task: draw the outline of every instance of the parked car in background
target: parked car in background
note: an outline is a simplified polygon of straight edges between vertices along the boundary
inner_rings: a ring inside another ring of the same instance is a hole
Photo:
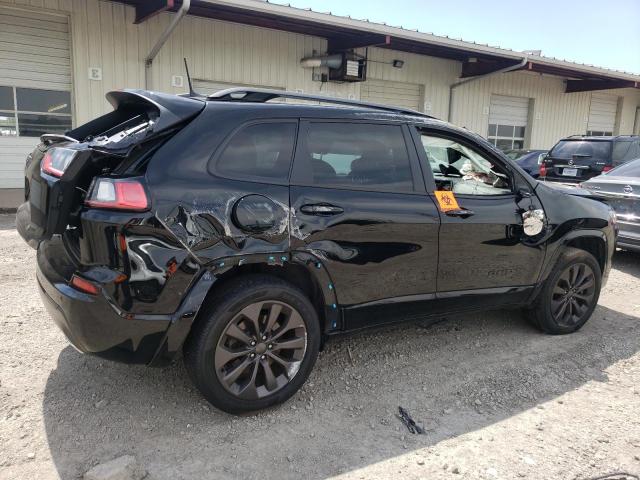
[[[587,136],[577,135],[562,139],[553,147],[540,165],[540,176],[548,180],[572,183],[579,183],[609,171],[621,164],[640,157],[640,136]]]
[[[505,151],[506,156],[513,160],[525,171],[534,178],[538,178],[539,176],[540,165],[545,154],[547,154],[547,150],[528,150],[525,149],[521,150],[509,150]]]
[[[539,152],[543,152],[543,150],[520,149],[506,149],[508,150],[504,150],[505,155],[509,158],[513,160],[517,160],[523,156],[529,153]]]
[[[625,249],[640,251],[640,158],[619,166],[606,174],[595,177],[581,184],[582,188],[589,191],[592,195],[605,201],[615,210],[619,231],[616,245]]]
[[[609,272],[615,244],[615,218],[610,206],[566,194],[532,179],[480,136],[417,112],[386,106],[279,91],[239,89],[190,98],[140,90],[115,91],[106,96],[116,110],[60,135],[45,135],[25,163],[26,200],[17,211],[17,228],[22,237],[37,250],[37,282],[44,305],[77,350],[118,361],[156,365],[166,362],[183,349],[187,372],[201,393],[216,407],[235,414],[284,402],[303,385],[327,336],[391,322],[440,317],[454,312],[501,307],[524,307],[534,325],[548,334],[566,334],[579,330],[590,318]],[[266,102],[285,98],[328,102],[349,107]]]

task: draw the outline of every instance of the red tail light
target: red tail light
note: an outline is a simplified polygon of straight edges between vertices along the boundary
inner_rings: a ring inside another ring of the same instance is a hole
[[[539,176],[542,177],[546,177],[547,173],[547,171],[545,163],[544,162],[540,164],[539,171]]]
[[[82,291],[82,292],[90,294],[95,295],[99,292],[99,288],[93,283],[78,276],[74,274],[71,280],[71,285],[78,290]]]
[[[605,165],[603,168],[602,173],[606,173],[612,170],[614,168],[610,165]]]
[[[99,208],[132,211],[145,211],[149,209],[149,202],[145,188],[143,184],[140,180],[131,178],[123,179],[115,179],[99,177],[95,179],[85,203],[87,205],[94,208]]]
[[[47,174],[58,178],[62,176],[77,154],[77,151],[65,148],[61,148],[52,148],[47,151],[43,157],[41,164],[41,171]]]

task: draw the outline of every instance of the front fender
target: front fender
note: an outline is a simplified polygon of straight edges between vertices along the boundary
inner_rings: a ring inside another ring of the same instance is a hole
[[[582,239],[588,240],[597,239],[604,245],[602,249],[604,253],[603,258],[596,258],[602,266],[602,288],[606,285],[611,267],[611,261],[613,253],[615,250],[615,237],[611,237],[606,230],[594,229],[580,229],[578,230],[571,230],[555,240],[552,245],[549,245],[547,257],[536,286],[530,298],[530,302],[535,299],[547,280],[563,251],[573,242]]]
[[[611,260],[615,247],[616,234],[615,225],[615,216],[609,206],[596,200],[585,197],[573,195],[564,190],[550,187],[539,181],[535,191],[543,206],[547,219],[547,226],[545,234],[541,241],[547,244],[547,254],[536,288],[532,294],[532,301],[543,286],[563,251],[570,245],[583,240],[596,239],[603,244],[597,259],[602,267],[602,277],[603,285],[606,283],[611,266]]]

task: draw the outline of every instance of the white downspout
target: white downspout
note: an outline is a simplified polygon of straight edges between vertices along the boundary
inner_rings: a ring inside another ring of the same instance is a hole
[[[161,35],[145,59],[145,89],[149,90],[150,71],[154,59],[168,39],[173,31],[184,16],[186,15],[190,8],[190,0],[183,0],[181,7],[175,15],[169,25]]]
[[[518,64],[506,67],[486,74],[464,79],[458,82],[451,85],[450,89],[448,111],[448,115],[447,119],[450,123],[452,121],[453,105],[453,94],[455,89],[460,86],[477,80],[486,78],[490,76],[508,72],[519,69],[525,66],[528,61],[528,57],[525,56]]]

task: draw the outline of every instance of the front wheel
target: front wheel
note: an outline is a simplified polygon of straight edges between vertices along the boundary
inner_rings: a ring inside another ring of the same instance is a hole
[[[185,345],[185,365],[194,383],[207,400],[219,409],[231,413],[240,413],[264,408],[284,401],[293,395],[302,385],[310,373],[318,354],[320,342],[320,331],[317,313],[307,297],[294,286],[278,278],[264,275],[252,275],[232,280],[209,300]]]
[[[588,321],[596,306],[599,298],[601,287],[601,271],[597,260],[588,252],[574,248],[568,248],[563,253],[546,281],[533,306],[528,312],[529,317],[535,325],[543,331],[550,334],[565,334],[577,331]]]

